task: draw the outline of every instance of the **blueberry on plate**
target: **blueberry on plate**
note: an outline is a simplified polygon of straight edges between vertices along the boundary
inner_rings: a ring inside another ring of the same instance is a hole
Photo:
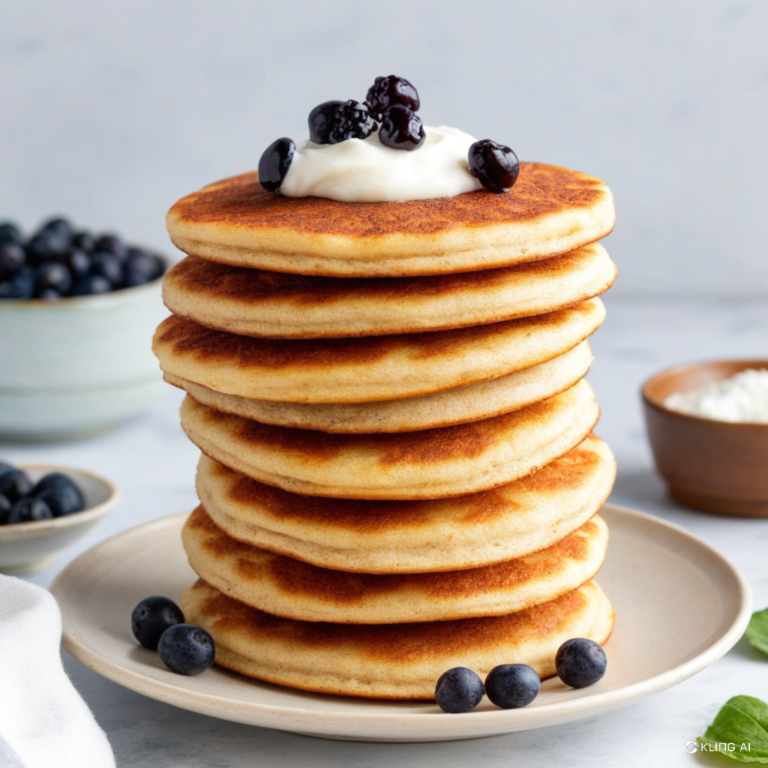
[[[10,241],[5,242],[0,242],[0,279],[4,280],[15,275],[24,264],[26,256],[25,252],[20,244]]]
[[[337,108],[343,103],[337,100],[331,100],[320,104],[311,110],[308,117],[308,121],[310,141],[317,144],[328,144],[331,129],[333,125],[334,116]]]
[[[11,503],[5,496],[0,495],[0,525],[4,525],[6,524],[13,505]]]
[[[460,713],[467,712],[475,708],[483,697],[484,689],[482,679],[473,671],[464,667],[455,667],[442,674],[436,683],[435,698],[438,705],[442,710],[448,713]]]
[[[45,501],[49,506],[55,517],[65,516],[84,510],[86,506],[84,497],[80,489],[70,477],[61,473],[52,473],[43,477],[34,487],[32,495]]]
[[[13,242],[19,244],[23,244],[23,235],[19,227],[13,223],[5,221],[7,222],[0,222],[0,243],[9,242]]]
[[[541,686],[540,678],[533,668],[525,664],[505,664],[494,667],[488,675],[485,682],[486,693],[491,702],[497,706],[506,709],[525,707],[537,697]]]
[[[381,117],[386,110],[395,105],[402,105],[415,112],[420,109],[420,102],[417,90],[407,79],[393,75],[383,77],[377,77],[373,85],[368,91],[365,102],[371,112],[377,119],[381,119]]]
[[[78,297],[103,294],[108,293],[112,290],[112,285],[107,279],[99,275],[88,274],[76,282],[71,294],[73,297]]]
[[[97,250],[91,257],[91,274],[105,278],[113,288],[118,286],[122,283],[124,274],[123,263],[120,257],[111,252]]]
[[[519,175],[520,168],[518,158],[511,148],[488,139],[473,143],[470,147],[468,154],[469,168],[471,174],[476,177],[487,190],[494,193],[504,193],[509,191],[515,183]]]
[[[24,497],[15,502],[7,518],[7,524],[13,524],[53,519],[54,516],[51,510],[43,500],[33,497]]]
[[[557,653],[555,662],[557,674],[566,685],[575,688],[581,688],[593,685],[605,675],[607,664],[606,654],[601,646],[592,640],[581,638],[575,638],[567,641],[561,645]]]
[[[44,298],[43,293],[49,290],[53,291],[60,296],[66,295],[70,290],[72,286],[72,278],[69,270],[65,265],[57,262],[44,262],[38,266],[35,272],[35,291],[37,296]]]
[[[64,255],[61,262],[66,266],[73,280],[76,281],[86,275],[90,272],[91,263],[90,256],[82,249],[72,246]]]
[[[170,670],[179,674],[190,675],[198,675],[210,667],[215,658],[215,645],[212,636],[201,628],[189,624],[179,623],[166,630],[160,639],[157,650],[161,660]]]
[[[131,620],[132,629],[134,636],[141,645],[152,650],[156,650],[161,637],[166,630],[175,625],[181,624],[184,620],[183,613],[176,603],[167,597],[159,596],[152,596],[144,599],[137,604],[132,613]]]
[[[425,142],[426,134],[421,119],[415,112],[402,105],[396,105],[385,111],[379,131],[379,136],[381,143],[393,149],[410,151],[418,148]]]
[[[376,131],[378,126],[365,105],[354,100],[348,100],[337,107],[333,117],[333,122],[329,134],[329,144],[336,144],[353,138],[360,139],[365,139]]]
[[[4,496],[12,503],[30,494],[33,488],[33,484],[27,473],[17,468],[0,475],[0,495]]]
[[[281,185],[289,169],[295,153],[295,144],[290,138],[284,137],[272,143],[263,153],[258,164],[258,175],[261,186],[268,192],[277,192]]]
[[[13,465],[0,461],[0,476],[1,476],[16,469]]]

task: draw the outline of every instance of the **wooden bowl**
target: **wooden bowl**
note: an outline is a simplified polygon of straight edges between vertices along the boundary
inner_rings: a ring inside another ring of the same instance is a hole
[[[702,418],[673,411],[664,405],[664,399],[673,393],[694,390],[710,382],[728,378],[746,369],[768,369],[768,360],[731,360],[698,363],[676,367],[660,373],[645,382],[642,392],[647,429],[657,469],[668,485],[671,496],[681,504],[698,510],[745,517],[768,517],[768,424],[732,423]]]

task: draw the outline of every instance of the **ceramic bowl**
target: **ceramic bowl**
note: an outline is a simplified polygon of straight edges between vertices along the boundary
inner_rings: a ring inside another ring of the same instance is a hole
[[[77,437],[105,429],[146,408],[164,391],[158,364],[151,351],[151,341],[155,328],[166,315],[161,296],[162,279],[144,285],[103,295],[61,299],[56,301],[10,300],[0,302],[0,361],[0,437],[33,440]]]
[[[743,370],[768,368],[768,360],[730,360],[698,363],[676,367],[657,374],[642,385],[642,394],[647,430],[658,471],[666,482],[673,498],[683,505],[704,511],[747,517],[768,517],[768,424],[733,423],[706,419],[670,410],[663,402],[671,393],[690,391],[710,382],[727,378]]]
[[[120,492],[111,482],[87,471],[65,467],[42,465],[18,465],[36,482],[45,475],[54,472],[60,472],[70,476],[79,487],[85,497],[86,509],[81,512],[49,520],[0,526],[0,572],[17,574],[34,572],[47,566],[53,561],[55,553],[79,539],[87,532],[120,501]]]

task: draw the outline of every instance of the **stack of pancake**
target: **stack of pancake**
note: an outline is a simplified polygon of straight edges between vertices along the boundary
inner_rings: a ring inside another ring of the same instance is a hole
[[[585,376],[593,358],[587,339],[605,319],[600,295],[615,279],[615,267],[597,240],[612,230],[615,215],[610,191],[596,178],[552,166],[524,163],[516,186],[506,195],[479,191],[455,197],[397,203],[346,203],[316,198],[291,199],[263,192],[254,173],[225,180],[184,198],[171,209],[167,222],[172,241],[189,255],[166,275],[163,297],[173,313],[158,329],[153,345],[167,380],[188,393],[181,410],[183,429],[202,452],[197,475],[198,506],[184,527],[183,542],[198,580],[181,601],[186,620],[207,629],[216,640],[218,664],[257,678],[306,690],[371,697],[432,699],[437,678],[448,668],[465,665],[483,675],[499,663],[528,663],[543,677],[554,674],[554,656],[562,641],[578,636],[605,642],[613,626],[613,610],[593,577],[604,559],[609,534],[597,512],[614,484],[615,464],[607,445],[591,433],[600,412]]]

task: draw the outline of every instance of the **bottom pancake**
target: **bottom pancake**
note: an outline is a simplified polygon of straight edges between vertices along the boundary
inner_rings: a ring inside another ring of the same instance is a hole
[[[555,674],[555,655],[562,642],[575,637],[588,638],[604,644],[612,630],[615,615],[608,599],[594,580],[555,600],[504,616],[416,624],[350,625],[305,622],[276,617],[237,602],[200,580],[182,596],[181,605],[186,621],[209,631],[216,644],[216,662],[223,667],[272,683],[315,692],[383,699],[434,699],[435,684],[442,673],[453,666],[467,666],[484,678],[495,665],[506,663],[530,664],[542,679]]]
[[[303,621],[366,624],[414,623],[509,614],[554,599],[575,589],[594,577],[604,560],[608,542],[608,528],[598,514],[568,536],[550,547],[527,556],[480,568],[436,573],[388,574],[361,574],[321,568],[239,542],[228,535],[214,523],[201,506],[189,516],[182,532],[182,539],[191,566],[200,577],[223,593],[243,603],[272,614]]]

